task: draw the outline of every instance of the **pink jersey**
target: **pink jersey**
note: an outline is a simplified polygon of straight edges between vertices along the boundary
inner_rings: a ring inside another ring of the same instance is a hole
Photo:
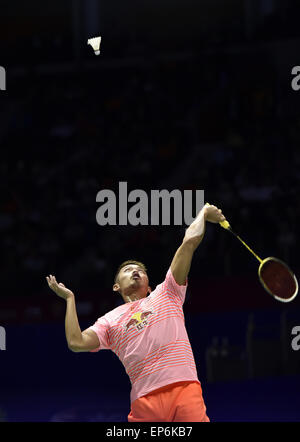
[[[117,355],[123,364],[131,382],[131,402],[145,395],[154,390],[169,384],[181,381],[198,381],[197,372],[192,350],[185,326],[184,317],[182,306],[184,302],[187,285],[178,286],[169,268],[164,282],[156,286],[155,290],[151,292],[149,296],[137,301],[125,303],[99,318],[91,328],[99,338],[100,346],[91,352],[96,352],[102,349],[110,349]]]

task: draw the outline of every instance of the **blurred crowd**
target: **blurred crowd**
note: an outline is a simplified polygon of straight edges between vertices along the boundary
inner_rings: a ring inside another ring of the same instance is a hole
[[[172,4],[157,2],[144,3],[133,2],[131,8],[127,8],[121,1],[110,4],[101,4],[99,16],[95,19],[103,37],[101,49],[105,52],[107,58],[126,58],[136,56],[150,57],[158,53],[185,50],[194,51],[225,47],[229,45],[236,45],[263,42],[269,42],[300,37],[300,33],[297,20],[300,12],[300,3],[296,0],[241,0],[233,0],[229,2],[224,0],[213,0],[199,3],[194,1],[184,2],[179,1]],[[1,64],[23,66],[41,63],[72,61],[76,57],[90,58],[93,50],[84,43],[90,33],[88,26],[91,14],[88,2],[81,1],[71,4],[67,2],[49,5],[45,8],[40,6],[39,2],[32,0],[27,8],[14,6],[8,2],[3,6],[1,27],[2,33],[0,44]]]
[[[99,226],[96,221],[96,195],[100,189],[111,189],[117,193],[120,180],[128,182],[128,190],[142,189],[149,193],[151,189],[204,189],[206,200],[222,209],[236,231],[250,243],[260,256],[274,255],[286,260],[293,266],[298,266],[296,229],[299,216],[298,197],[300,173],[300,115],[295,108],[292,114],[280,98],[280,89],[272,63],[257,53],[254,62],[248,54],[237,56],[214,53],[201,58],[155,62],[150,66],[136,66],[54,73],[35,74],[9,79],[9,93],[0,103],[1,181],[1,202],[0,229],[2,241],[2,295],[17,296],[47,293],[45,276],[50,273],[78,293],[93,292],[111,288],[115,270],[122,260],[133,258],[145,262],[154,285],[160,282],[184,234],[185,226]],[[231,236],[213,226],[207,226],[206,236],[196,255],[191,275],[199,277],[241,274],[255,271],[253,260]]]

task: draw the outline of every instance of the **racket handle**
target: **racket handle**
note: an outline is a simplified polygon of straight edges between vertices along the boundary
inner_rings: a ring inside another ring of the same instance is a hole
[[[231,227],[228,221],[226,220],[219,222],[220,226],[227,230],[229,230]]]

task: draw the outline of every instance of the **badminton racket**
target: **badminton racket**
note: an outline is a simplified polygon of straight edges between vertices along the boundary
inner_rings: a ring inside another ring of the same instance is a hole
[[[260,282],[265,290],[278,301],[285,302],[290,302],[295,298],[298,292],[298,282],[294,274],[287,264],[275,257],[269,257],[262,259],[234,232],[228,221],[224,220],[219,223],[221,227],[230,232],[248,249],[259,262],[258,274]]]

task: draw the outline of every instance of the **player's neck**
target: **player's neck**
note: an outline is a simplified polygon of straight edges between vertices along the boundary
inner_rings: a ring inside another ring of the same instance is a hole
[[[139,293],[140,292],[136,292],[129,294],[125,294],[123,295],[123,299],[125,303],[130,303],[138,301],[146,297],[144,295]]]

